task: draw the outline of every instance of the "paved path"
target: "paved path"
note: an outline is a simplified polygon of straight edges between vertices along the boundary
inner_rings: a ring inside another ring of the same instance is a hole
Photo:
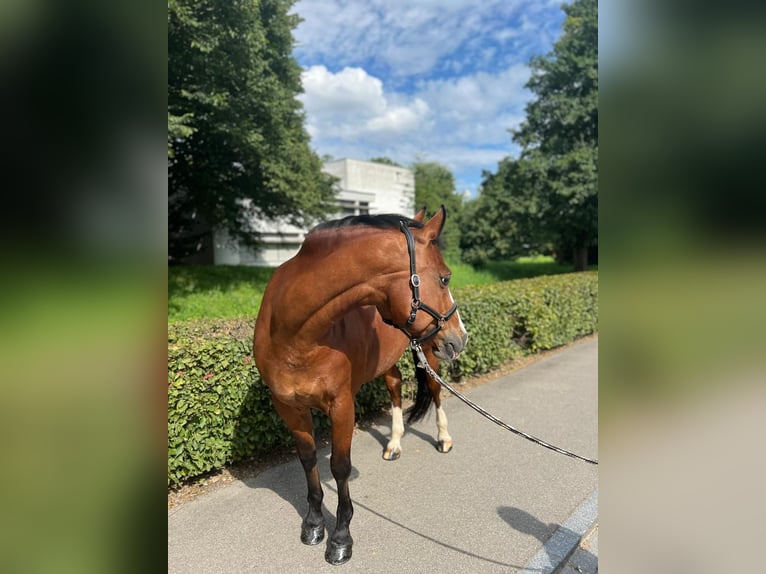
[[[389,419],[355,433],[352,451],[353,472],[350,487],[356,513],[350,527],[355,542],[351,562],[336,568],[324,562],[324,543],[311,547],[299,543],[299,527],[306,505],[305,477],[297,460],[265,471],[250,481],[237,482],[169,511],[168,533],[169,573],[319,573],[324,572],[409,573],[549,572],[574,566],[581,572],[597,571],[597,468],[537,446],[490,423],[452,397],[444,402],[455,447],[448,455],[435,450],[435,415],[408,428],[402,442],[403,454],[396,462],[383,461],[381,454],[389,433]],[[470,398],[501,419],[547,441],[587,457],[597,458],[597,373],[598,339],[582,342],[516,372],[466,392]],[[333,528],[337,497],[329,466],[329,447],[319,451],[319,467],[325,493],[325,512],[328,528]]]

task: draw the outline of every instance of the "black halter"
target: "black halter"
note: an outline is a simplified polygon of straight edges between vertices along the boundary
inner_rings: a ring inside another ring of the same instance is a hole
[[[416,260],[414,239],[405,221],[400,221],[400,229],[404,234],[406,238],[410,263],[410,287],[412,292],[411,311],[405,327],[396,324],[392,321],[384,319],[384,322],[395,327],[403,332],[410,340],[412,345],[419,345],[432,337],[438,333],[449,319],[457,310],[457,304],[453,303],[451,309],[444,315],[439,314],[436,310],[421,301],[420,297],[419,288],[421,284],[421,280],[416,271]],[[424,335],[420,337],[414,337],[408,330],[415,322],[419,309],[432,316],[436,321],[436,325]]]

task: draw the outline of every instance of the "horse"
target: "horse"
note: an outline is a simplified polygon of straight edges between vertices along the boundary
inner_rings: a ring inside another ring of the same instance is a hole
[[[311,408],[324,412],[331,421],[331,471],[337,486],[338,500],[335,529],[326,541],[325,560],[334,565],[346,563],[352,556],[353,540],[349,531],[353,512],[348,482],[352,467],[350,453],[355,420],[354,397],[361,385],[384,373],[393,399],[400,394],[401,375],[393,368],[409,343],[420,344],[435,360],[454,361],[466,345],[468,336],[449,288],[451,273],[440,253],[438,242],[446,219],[444,205],[425,223],[423,213],[412,219],[394,214],[350,216],[318,225],[308,233],[298,253],[276,269],[264,293],[255,328],[253,346],[255,365],[271,392],[273,406],[294,437],[297,453],[306,476],[308,509],[302,521],[300,539],[306,545],[317,545],[324,539],[323,494],[318,471]],[[428,386],[420,375],[415,406],[427,404]],[[399,456],[395,439],[401,430],[394,429],[388,459]]]

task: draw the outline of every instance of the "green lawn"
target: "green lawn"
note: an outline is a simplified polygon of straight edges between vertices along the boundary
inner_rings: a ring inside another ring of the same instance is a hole
[[[179,321],[204,318],[226,318],[249,317],[255,318],[267,283],[274,269],[256,267],[203,265],[199,266],[168,267],[168,321]],[[557,265],[550,257],[536,257],[504,262],[490,262],[478,269],[464,263],[448,263],[453,273],[451,286],[455,289],[513,279],[543,275],[571,272],[572,266]]]
[[[570,265],[561,265],[556,263],[552,257],[544,256],[521,257],[513,261],[488,262],[478,267],[474,267],[468,264],[460,262],[452,262],[448,263],[453,273],[451,285],[454,289],[474,285],[479,285],[508,280],[572,272],[574,268]],[[596,266],[589,269],[595,270]]]
[[[251,317],[255,318],[266,286],[273,272],[271,268],[232,266],[195,265],[195,266],[168,267],[168,321],[179,321],[203,318],[222,318]]]
[[[535,256],[533,257],[520,257],[513,261],[493,261],[483,264],[480,268],[481,272],[490,274],[497,281],[502,281],[546,275],[550,275],[573,272],[574,270],[573,265],[564,265],[556,263],[552,257],[548,256]],[[591,266],[588,270],[596,270],[597,266]]]

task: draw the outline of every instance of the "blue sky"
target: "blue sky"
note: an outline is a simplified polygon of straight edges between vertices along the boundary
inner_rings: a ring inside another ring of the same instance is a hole
[[[458,191],[476,195],[483,170],[495,171],[500,158],[519,154],[508,130],[517,127],[524,118],[524,109],[532,94],[523,88],[531,73],[527,65],[531,56],[548,53],[559,34],[564,17],[560,1],[483,0],[300,0],[293,8],[304,20],[293,33],[296,41],[295,56],[304,70],[302,96],[313,146],[317,153],[364,160],[383,155],[407,166],[417,160],[436,161],[452,169]]]

